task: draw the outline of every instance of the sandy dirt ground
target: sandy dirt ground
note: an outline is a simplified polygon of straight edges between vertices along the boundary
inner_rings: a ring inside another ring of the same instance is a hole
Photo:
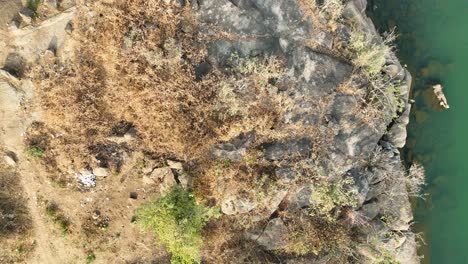
[[[140,152],[128,157],[121,174],[98,179],[96,188],[92,190],[82,190],[78,188],[78,182],[68,182],[64,187],[51,180],[55,173],[47,169],[47,161],[32,157],[28,152],[25,142],[28,127],[34,122],[41,122],[41,112],[39,99],[34,96],[36,88],[27,77],[19,79],[0,69],[0,147],[2,160],[7,153],[14,153],[16,157],[16,164],[8,167],[3,160],[0,164],[3,169],[17,174],[27,205],[32,224],[31,232],[28,233],[31,246],[25,258],[18,256],[17,249],[0,246],[0,256],[13,256],[4,263],[21,263],[42,264],[85,263],[91,254],[95,259],[92,263],[155,263],[166,263],[168,259],[164,251],[154,246],[154,237],[143,233],[131,223],[134,211],[139,205],[153,197],[156,190],[152,187],[146,186],[139,175],[134,173],[136,164],[141,159]],[[0,60],[12,52],[27,52],[21,56],[32,59],[48,48],[49,38],[58,37],[59,45],[63,40],[64,28],[73,15],[71,9],[31,27],[10,32],[4,27],[21,8],[21,1],[0,0],[0,45]],[[46,209],[47,203],[57,203],[61,213],[69,222],[68,232],[63,232],[56,220],[48,214]],[[138,192],[138,199],[129,198],[130,192]],[[40,33],[41,39],[34,38]]]
[[[7,27],[7,25],[20,10],[22,8],[22,4],[20,0],[0,0],[0,30],[8,28]]]

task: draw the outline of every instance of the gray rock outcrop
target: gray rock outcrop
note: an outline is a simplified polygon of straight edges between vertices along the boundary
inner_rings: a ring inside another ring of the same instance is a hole
[[[295,184],[297,177],[311,177],[308,170],[297,168],[297,164],[309,163],[326,178],[352,178],[356,185],[349,191],[357,194],[356,211],[376,228],[384,225],[385,232],[403,232],[403,241],[414,241],[410,231],[412,216],[406,185],[391,175],[393,171],[402,171],[398,148],[404,147],[406,139],[406,127],[411,106],[408,99],[412,77],[393,54],[387,58],[382,72],[392,80],[400,83],[397,101],[404,103],[402,109],[393,104],[384,110],[386,118],[367,122],[355,114],[362,98],[339,91],[338,87],[346,80],[352,79],[353,69],[351,63],[333,56],[331,52],[322,52],[333,49],[336,39],[309,20],[303,18],[303,13],[296,0],[275,1],[271,0],[234,1],[224,0],[201,0],[193,7],[203,25],[213,26],[218,30],[237,37],[214,40],[209,47],[209,59],[222,67],[229,67],[229,59],[232,54],[238,54],[242,57],[283,56],[286,62],[285,82],[278,86],[278,94],[290,102],[275,130],[280,131],[288,125],[316,128],[320,131],[329,131],[320,135],[328,141],[319,158],[316,153],[316,143],[312,137],[302,136],[299,130],[288,131],[290,138],[255,144],[258,137],[248,142],[233,138],[233,143],[223,143],[214,148],[214,156],[240,161],[251,145],[263,152],[262,157],[276,166],[275,173],[279,185],[287,191],[280,202],[269,203],[280,210],[308,210],[313,189],[308,184]],[[246,235],[267,250],[277,250],[285,247],[280,237],[288,231],[281,218],[273,218],[262,229]],[[358,29],[379,39],[379,35],[370,19],[365,14],[366,0],[347,1],[343,17],[356,23]],[[222,212],[229,215],[253,213],[264,207],[261,201],[257,203],[237,197],[228,197],[222,204]],[[386,247],[399,254],[395,257],[403,263],[418,263],[415,244],[403,242]],[[375,153],[384,160],[385,166],[377,162],[370,168],[361,165],[362,159],[370,159]],[[368,261],[379,258],[379,252],[361,248]],[[344,41],[350,29],[342,25],[343,34],[338,34],[338,40]],[[201,27],[201,34],[207,36],[214,35],[212,31]],[[313,41],[316,50],[304,45],[304,41]],[[323,105],[322,98],[327,98],[328,104]],[[266,192],[267,197],[276,192]],[[271,215],[265,215],[265,221]]]

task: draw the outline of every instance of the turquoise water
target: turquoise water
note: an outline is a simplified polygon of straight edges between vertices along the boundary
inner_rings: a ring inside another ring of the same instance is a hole
[[[427,170],[427,188],[428,196],[425,201],[421,200],[416,201],[415,210],[416,230],[423,232],[427,245],[420,250],[425,256],[424,263],[449,264],[468,264],[468,0],[369,0],[368,11],[381,32],[395,26],[400,36],[396,44],[401,63],[407,65],[414,78],[413,97],[416,101],[409,128],[409,135],[405,155],[408,161],[420,161]],[[441,83],[445,88],[445,93],[451,108],[445,111],[436,110],[431,102],[428,86],[433,83]]]

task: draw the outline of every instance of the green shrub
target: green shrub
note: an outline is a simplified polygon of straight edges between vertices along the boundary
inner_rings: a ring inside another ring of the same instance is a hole
[[[44,150],[42,148],[33,146],[34,147],[30,147],[27,151],[27,152],[30,156],[38,158],[42,158],[44,153]]]
[[[89,264],[96,260],[96,256],[94,252],[89,252],[87,255],[86,259],[86,263]]]
[[[392,33],[388,34],[382,41],[376,40],[371,34],[367,34],[363,32],[359,29],[354,29],[351,33],[350,41],[349,46],[352,51],[354,55],[353,61],[354,65],[362,69],[365,74],[371,79],[380,74],[382,68],[386,61],[386,57],[389,56],[392,50],[392,46],[391,44],[395,38],[395,35]]]
[[[171,259],[171,263],[179,263],[183,264],[200,263],[200,249],[203,243],[201,232],[204,227],[210,218],[219,216],[219,209],[209,208],[197,204],[193,195],[189,192],[180,187],[176,186],[166,195],[138,208],[136,212],[136,222],[145,230],[153,232],[158,238],[161,244],[165,246],[172,255]]]
[[[26,6],[31,10],[33,11],[33,19],[37,18],[38,14],[37,11],[41,2],[41,0],[27,0]]]
[[[393,256],[388,252],[383,252],[383,254],[380,259],[376,261],[376,264],[402,264],[399,261],[395,260],[394,256]]]
[[[54,223],[58,224],[59,228],[60,229],[62,234],[65,235],[70,232],[69,231],[70,225],[71,224],[69,218],[65,216],[65,215],[61,209],[60,209],[58,204],[54,202],[46,201],[46,205],[45,209],[46,213],[54,222]]]
[[[405,102],[401,100],[401,83],[390,76],[383,74],[382,71],[387,59],[391,55],[393,48],[392,43],[396,37],[394,32],[387,33],[383,38],[376,37],[372,34],[364,32],[360,29],[356,28],[352,30],[349,44],[349,48],[353,64],[362,71],[362,75],[369,81],[368,101],[372,103],[377,111],[386,119],[390,119],[398,117],[398,113],[403,111],[405,107]]]
[[[347,179],[342,179],[332,182],[327,181],[313,186],[313,190],[310,199],[312,206],[312,214],[315,215],[321,216],[333,222],[339,215],[341,211],[341,207],[347,206],[354,207],[357,203],[357,194],[355,190],[349,188],[349,186],[353,186],[354,182],[352,178],[345,178]]]

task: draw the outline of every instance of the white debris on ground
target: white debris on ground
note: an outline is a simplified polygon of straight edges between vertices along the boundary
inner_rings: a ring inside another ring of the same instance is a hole
[[[76,173],[76,176],[82,186],[85,187],[91,188],[96,186],[96,176],[93,174],[88,174]]]

